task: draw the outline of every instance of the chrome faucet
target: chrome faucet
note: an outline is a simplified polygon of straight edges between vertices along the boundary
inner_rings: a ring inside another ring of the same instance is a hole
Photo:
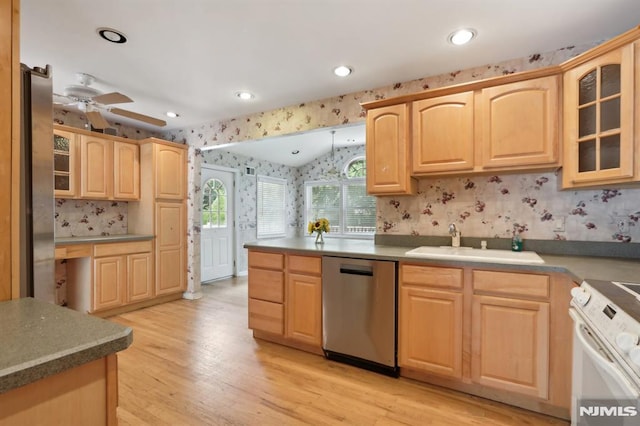
[[[460,239],[461,233],[457,228],[455,224],[456,223],[451,223],[448,229],[449,233],[452,237],[452,247],[460,247]]]

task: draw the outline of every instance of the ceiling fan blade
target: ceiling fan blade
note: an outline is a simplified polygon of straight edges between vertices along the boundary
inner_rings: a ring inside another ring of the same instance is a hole
[[[93,127],[93,128],[100,129],[104,129],[110,127],[109,123],[104,118],[99,111],[87,111],[86,114],[87,118]]]
[[[113,93],[108,93],[95,96],[92,99],[97,102],[103,104],[108,105],[121,103],[125,103],[134,102],[129,97],[118,92],[111,92]]]
[[[166,125],[166,121],[158,119],[148,116],[130,111],[124,110],[117,108],[110,108],[109,111],[114,114],[115,114],[143,122],[157,126],[162,127]]]
[[[77,101],[67,96],[61,95],[54,93],[53,96],[53,103],[59,105],[68,105],[73,103]]]

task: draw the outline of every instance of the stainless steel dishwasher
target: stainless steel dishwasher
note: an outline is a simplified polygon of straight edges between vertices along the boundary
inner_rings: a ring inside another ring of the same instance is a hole
[[[397,376],[396,348],[396,261],[378,261],[324,256],[322,266],[323,350],[327,358],[351,364],[389,375]]]

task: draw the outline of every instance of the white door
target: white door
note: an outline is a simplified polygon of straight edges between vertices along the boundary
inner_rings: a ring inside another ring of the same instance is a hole
[[[202,167],[202,188],[201,249],[201,281],[204,282],[232,276],[234,271],[234,220],[233,201],[234,191],[233,187],[234,172]]]

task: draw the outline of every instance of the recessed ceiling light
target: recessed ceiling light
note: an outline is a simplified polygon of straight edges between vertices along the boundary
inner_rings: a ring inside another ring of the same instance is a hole
[[[245,91],[239,91],[235,93],[236,97],[243,100],[249,100],[253,98],[254,98],[254,96],[251,92]]]
[[[455,45],[463,45],[469,42],[476,37],[477,33],[474,29],[468,28],[460,29],[451,33],[448,37],[449,42]]]
[[[334,74],[340,77],[345,77],[349,75],[353,72],[353,69],[348,66],[342,65],[335,68],[334,69]]]
[[[298,150],[294,150],[290,153],[293,155],[296,155],[300,153],[300,151]]]
[[[171,118],[175,118],[179,117],[179,114],[175,112],[171,111],[167,111],[169,112],[166,112],[166,116]]]
[[[110,28],[102,27],[97,29],[97,32],[101,38],[112,43],[123,44],[127,42],[127,38],[123,33],[117,30]]]

